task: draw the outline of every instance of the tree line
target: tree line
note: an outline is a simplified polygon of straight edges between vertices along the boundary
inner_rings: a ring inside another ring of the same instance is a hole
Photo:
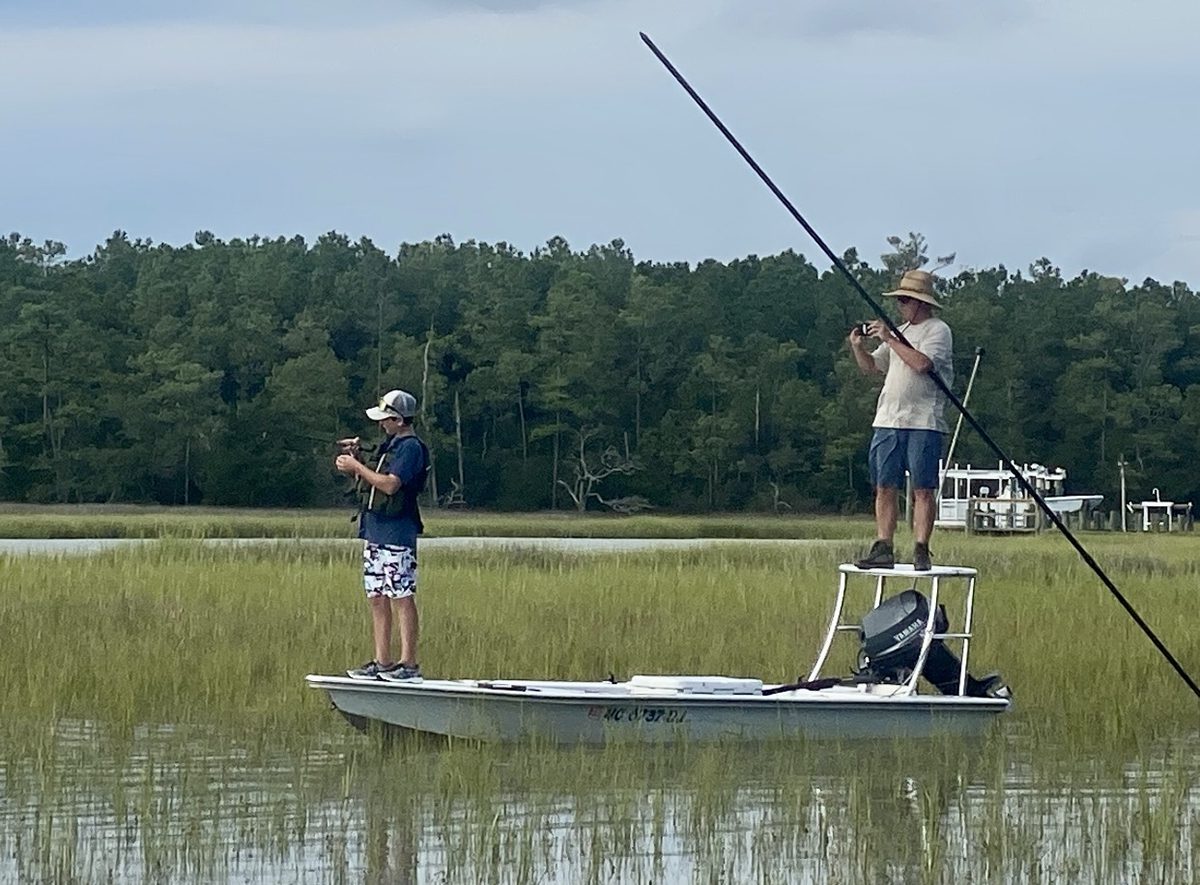
[[[576,251],[558,237],[527,255],[505,243],[455,242],[447,235],[385,253],[369,240],[328,233],[311,244],[300,237],[221,240],[203,231],[187,246],[158,244],[117,232],[85,258],[66,261],[63,244],[10,234],[0,245],[0,500],[302,506],[337,503],[343,486],[330,470],[333,440],[351,433],[376,434],[362,410],[389,388],[406,388],[420,400],[419,429],[436,456],[430,494],[443,504],[511,510],[558,508],[851,511],[869,506],[866,452],[878,383],[860,376],[844,344],[850,326],[871,317],[847,280],[793,252],[695,264],[637,261],[621,240]],[[955,336],[955,388],[961,396],[978,348],[985,348],[969,406],[1014,460],[1067,467],[1069,489],[1118,498],[1118,460],[1124,458],[1131,497],[1157,487],[1176,500],[1195,499],[1200,486],[1200,299],[1184,283],[1129,282],[1086,272],[1068,280],[1043,258],[1024,270],[966,270],[940,279],[939,297]],[[924,238],[910,233],[873,265],[851,248],[843,259],[872,294],[891,288],[902,270],[928,263]],[[996,459],[964,428],[954,460],[992,466]]]

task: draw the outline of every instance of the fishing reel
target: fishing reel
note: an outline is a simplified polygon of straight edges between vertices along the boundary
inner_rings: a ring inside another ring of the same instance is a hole
[[[367,443],[363,443],[359,437],[349,438],[339,439],[333,443],[333,447],[335,456],[344,455],[349,455],[360,461],[364,460],[363,455],[376,452],[377,446]]]
[[[853,327],[852,331],[857,331],[862,337],[869,337],[871,334],[869,322],[862,322]]]

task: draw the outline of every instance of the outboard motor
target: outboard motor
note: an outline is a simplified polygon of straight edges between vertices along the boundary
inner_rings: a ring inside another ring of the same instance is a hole
[[[929,618],[929,602],[913,587],[887,599],[863,617],[860,633],[861,647],[859,657],[860,673],[882,682],[901,683],[910,678],[919,656],[924,628]],[[934,639],[930,646],[922,675],[943,694],[957,695],[961,661],[941,640]],[[1010,693],[997,674],[990,674],[980,680],[967,674],[964,694],[975,697],[1008,697]],[[949,629],[944,607],[939,605],[934,622],[935,632],[944,633]]]

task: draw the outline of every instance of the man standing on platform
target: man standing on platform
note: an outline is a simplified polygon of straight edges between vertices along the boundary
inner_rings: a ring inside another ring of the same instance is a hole
[[[892,568],[895,564],[893,540],[896,526],[898,493],[907,469],[914,490],[913,529],[915,540],[912,565],[918,571],[930,570],[932,562],[929,544],[935,517],[935,503],[943,441],[948,428],[943,415],[946,398],[928,374],[934,370],[948,387],[953,381],[953,341],[950,327],[932,312],[941,307],[934,295],[934,277],[926,271],[912,270],[905,273],[898,289],[883,294],[896,299],[901,319],[899,329],[908,343],[898,339],[881,319],[870,322],[867,332],[882,342],[873,352],[867,352],[864,333],[857,326],[849,336],[849,348],[864,374],[883,374],[884,382],[877,405],[869,457],[870,476],[875,489],[876,539],[867,555],[855,564],[861,568]]]

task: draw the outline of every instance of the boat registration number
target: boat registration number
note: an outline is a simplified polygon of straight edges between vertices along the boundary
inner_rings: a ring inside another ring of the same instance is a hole
[[[658,707],[628,706],[590,706],[587,711],[588,718],[601,720],[606,722],[629,723],[679,723],[687,721],[687,710]]]

